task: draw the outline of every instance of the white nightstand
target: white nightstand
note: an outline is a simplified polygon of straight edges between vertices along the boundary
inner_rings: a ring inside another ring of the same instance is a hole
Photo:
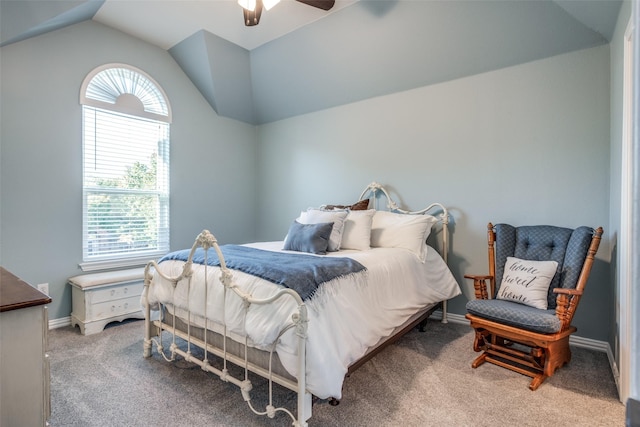
[[[108,323],[133,318],[144,319],[144,314],[141,307],[140,299],[144,286],[144,268],[124,270],[75,276],[68,280],[72,288],[72,305],[71,322],[72,326],[79,325],[82,335],[88,335],[101,332]]]

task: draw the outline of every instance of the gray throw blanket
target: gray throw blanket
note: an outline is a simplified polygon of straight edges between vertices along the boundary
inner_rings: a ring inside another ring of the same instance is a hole
[[[220,247],[226,264],[228,268],[244,272],[286,287],[296,291],[303,300],[308,300],[313,296],[321,284],[334,279],[366,270],[364,266],[358,262],[349,258],[323,257],[301,254],[282,253],[235,245],[224,245]],[[187,261],[190,249],[186,249],[165,255],[160,261],[173,260]],[[215,250],[211,249],[207,255],[207,264],[213,266],[219,266],[220,262]],[[199,247],[194,254],[193,263],[205,264],[205,251]]]

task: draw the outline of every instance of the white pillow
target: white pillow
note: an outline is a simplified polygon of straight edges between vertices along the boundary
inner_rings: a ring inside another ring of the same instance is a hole
[[[366,250],[370,250],[371,232],[372,219],[376,210],[370,209],[372,210],[366,210],[348,211],[342,236],[341,248],[345,249]]]
[[[430,215],[415,215],[403,214],[386,211],[376,211],[372,221],[371,242],[371,247],[384,247],[403,248],[412,251],[420,260],[424,261],[426,257],[426,240],[430,233],[432,226],[439,220],[435,217]]]
[[[538,261],[524,260],[512,257],[507,257],[502,280],[498,294],[496,299],[508,300],[545,310],[548,308],[547,297],[549,286],[557,270],[558,264],[556,261]]]
[[[302,224],[309,224],[328,223],[333,222],[333,227],[329,239],[327,250],[330,251],[338,251],[341,246],[342,236],[346,217],[349,212],[345,210],[327,211],[311,208],[306,211],[301,212],[300,217],[296,220]]]

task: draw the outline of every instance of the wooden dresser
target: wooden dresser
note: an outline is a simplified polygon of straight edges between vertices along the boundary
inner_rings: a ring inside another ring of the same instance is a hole
[[[0,266],[0,427],[25,426],[47,426],[50,415],[50,376],[47,349],[48,321],[47,305],[52,299]]]

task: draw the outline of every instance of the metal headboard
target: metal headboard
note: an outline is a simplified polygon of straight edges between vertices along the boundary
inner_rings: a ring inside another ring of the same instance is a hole
[[[441,256],[448,266],[448,232],[449,216],[447,208],[440,203],[433,203],[423,209],[415,211],[410,211],[400,208],[396,202],[392,198],[387,190],[380,184],[376,182],[371,182],[360,195],[359,200],[364,200],[371,192],[374,203],[374,208],[377,208],[378,200],[377,196],[380,192],[384,195],[387,201],[386,207],[390,211],[411,215],[429,214],[437,218],[442,224],[442,245]],[[443,301],[442,316],[442,322],[447,324],[447,301]]]

